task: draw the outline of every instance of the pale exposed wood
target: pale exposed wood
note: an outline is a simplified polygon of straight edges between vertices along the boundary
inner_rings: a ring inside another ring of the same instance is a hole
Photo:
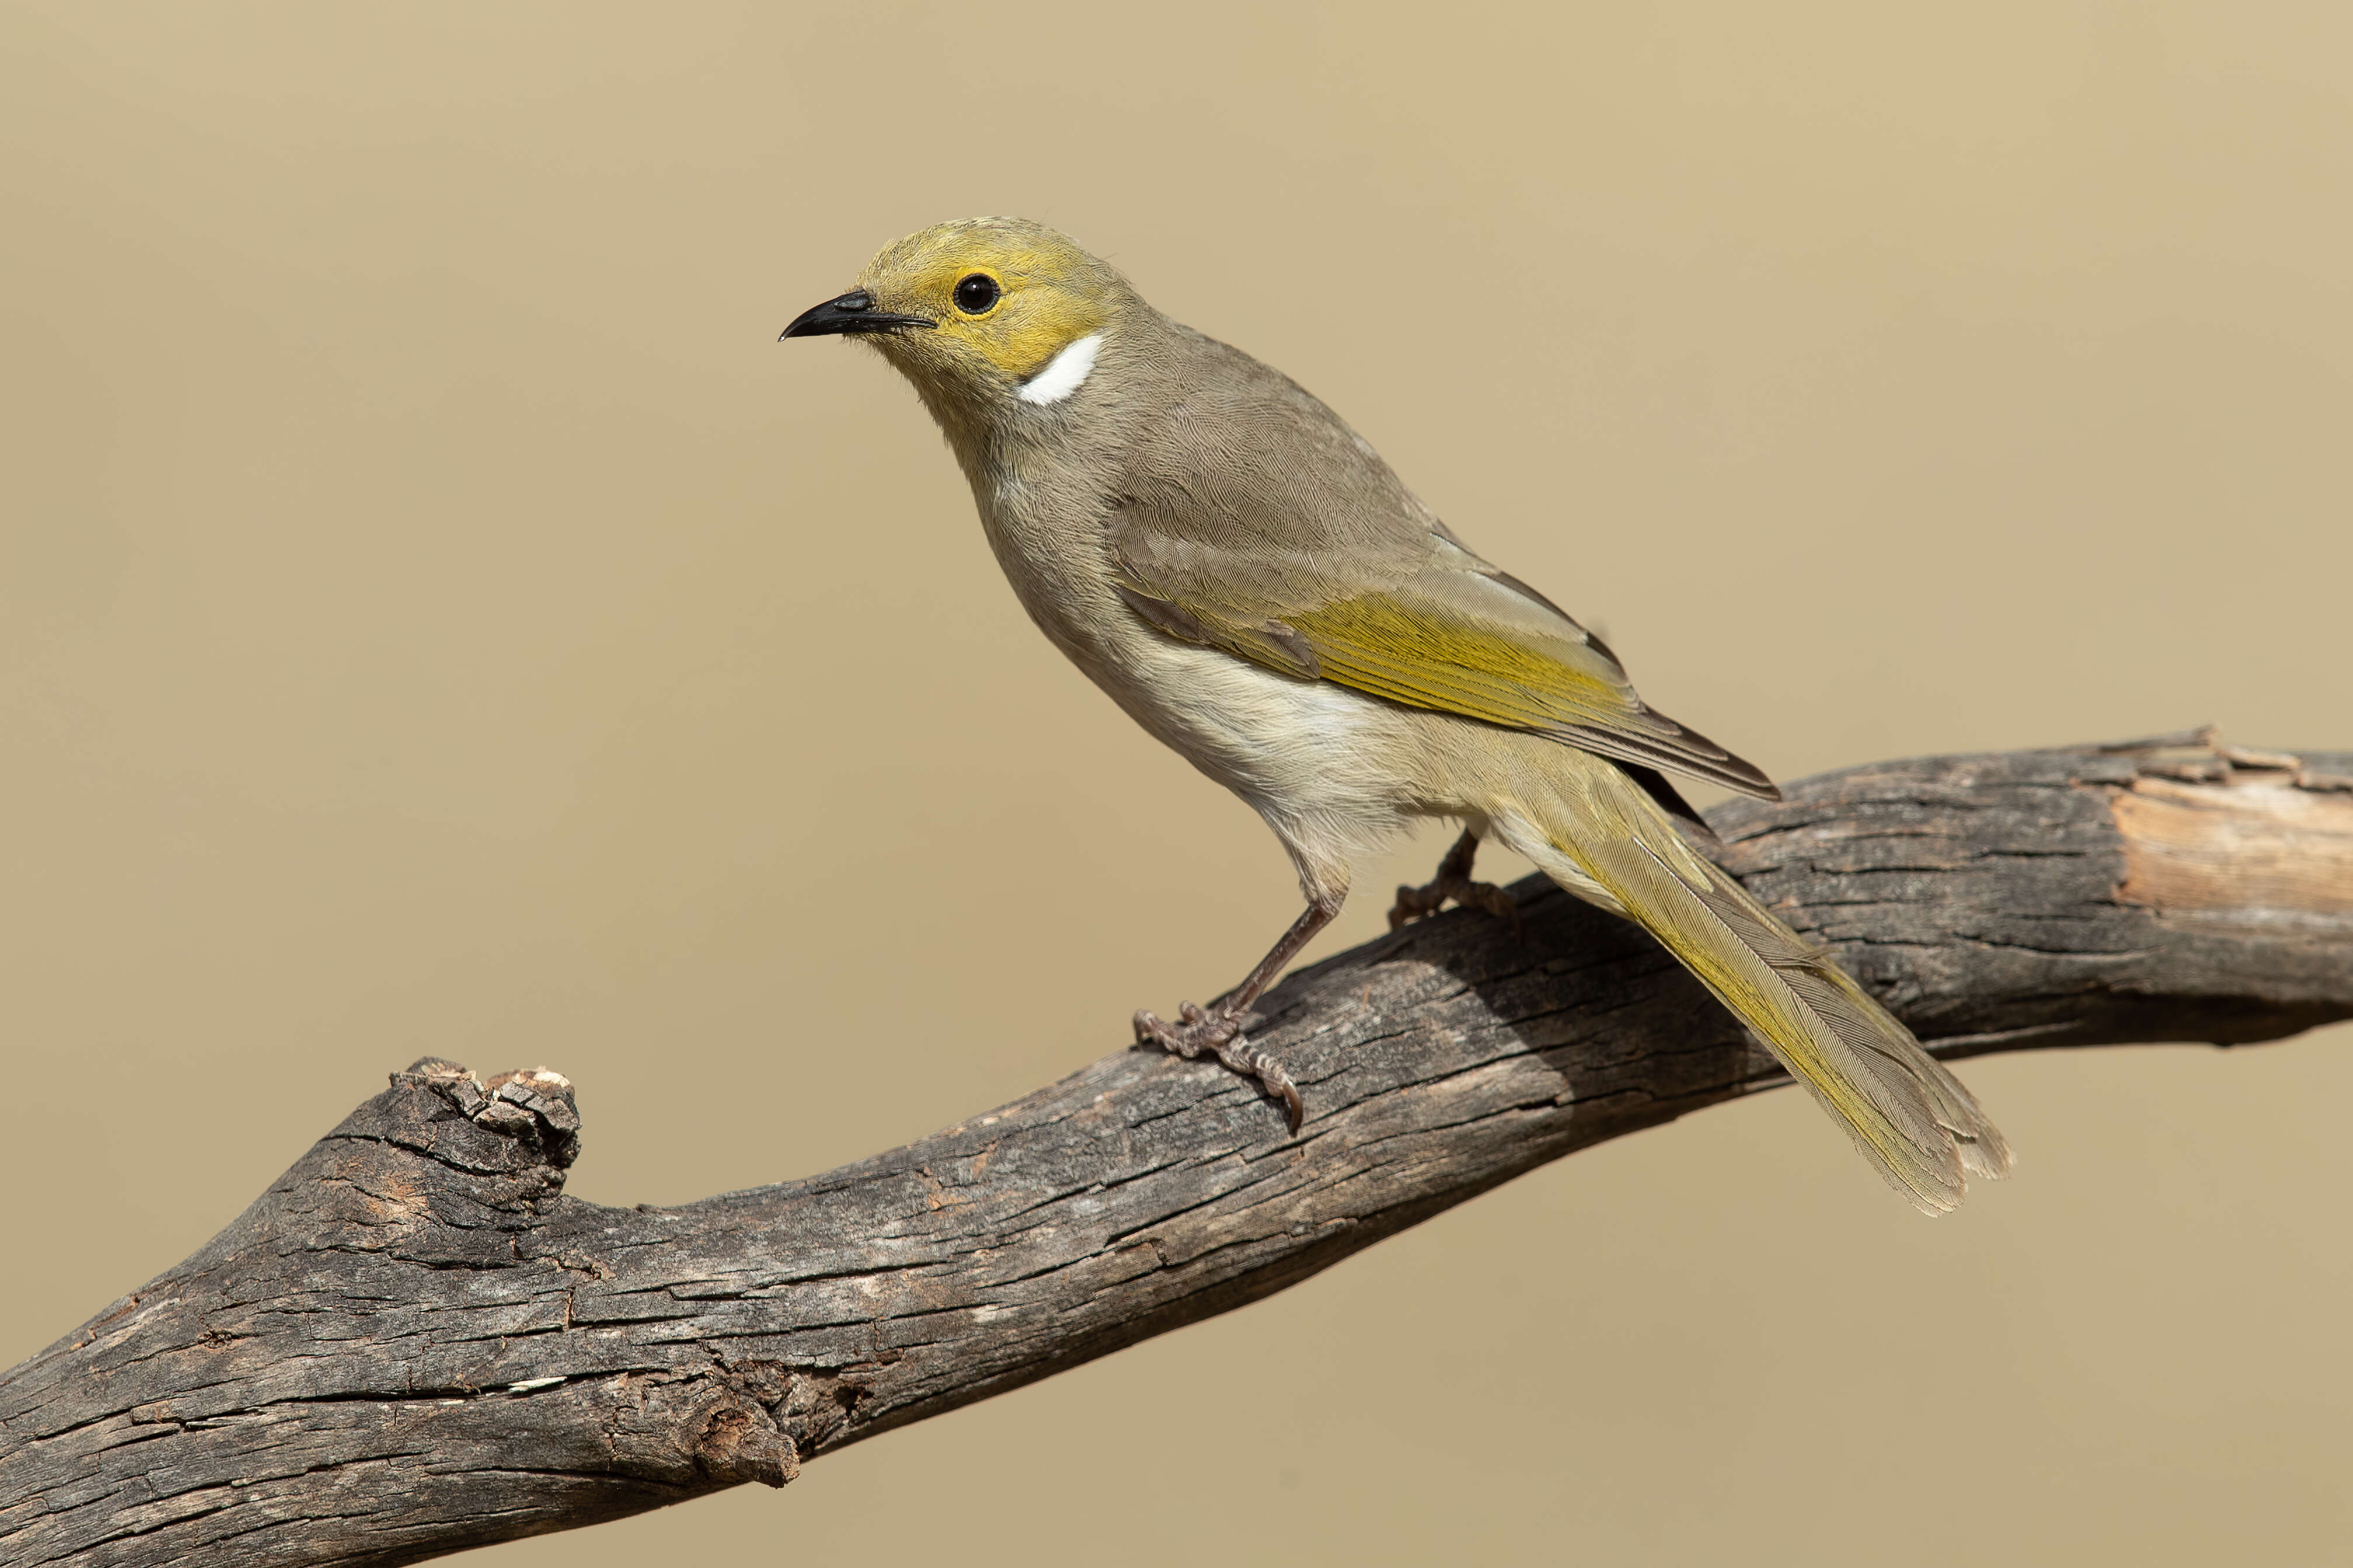
[[[1521,884],[1522,931],[1484,913],[1451,913],[1315,966],[1269,994],[1258,1038],[1298,1079],[1310,1118],[1293,1140],[1276,1106],[1217,1066],[1126,1050],[1000,1110],[830,1174],[666,1209],[607,1209],[561,1194],[580,1131],[568,1083],[544,1069],[481,1081],[448,1063],[420,1062],[347,1118],[206,1248],[0,1378],[0,1561],[12,1564],[396,1563],[645,1510],[748,1480],[780,1486],[812,1458],[1259,1298],[1546,1160],[1778,1082],[1769,1059],[1647,938],[1536,883]],[[1777,806],[1744,801],[1715,814],[1724,861],[1792,923],[1820,938],[1943,1054],[2145,1040],[2257,1041],[2353,1015],[2353,909],[2344,861],[2352,758],[2236,752],[2175,736],[2133,746],[1886,763],[1805,782]]]
[[[2235,771],[2225,780],[2197,784],[2162,776],[2140,778],[2116,798],[2115,813],[2126,849],[2126,874],[2120,897],[2177,914],[2201,912],[2225,918],[2254,909],[2279,919],[2308,914],[2330,920],[2353,914],[2353,792],[2314,789],[2301,784],[2295,774],[2283,770]]]

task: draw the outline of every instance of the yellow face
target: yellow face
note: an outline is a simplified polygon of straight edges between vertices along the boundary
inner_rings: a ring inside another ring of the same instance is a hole
[[[920,384],[965,395],[1011,395],[1050,365],[1071,343],[1104,330],[1134,297],[1118,273],[1052,229],[1022,219],[978,218],[937,225],[883,247],[860,274],[858,291],[807,313],[787,335],[846,332],[864,337]]]

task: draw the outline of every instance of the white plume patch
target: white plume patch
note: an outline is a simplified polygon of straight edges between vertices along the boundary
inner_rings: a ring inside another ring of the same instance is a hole
[[[1043,369],[1021,384],[1016,394],[1021,401],[1039,405],[1048,405],[1067,398],[1082,385],[1092,369],[1103,335],[1098,331],[1077,339],[1059,353]]]

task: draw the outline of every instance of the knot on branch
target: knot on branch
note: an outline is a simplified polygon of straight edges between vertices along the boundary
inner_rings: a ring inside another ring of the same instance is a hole
[[[795,1445],[780,1432],[767,1412],[729,1401],[711,1410],[695,1442],[695,1457],[705,1476],[723,1483],[755,1482],[779,1488],[797,1477],[800,1460]]]
[[[214,1244],[238,1247],[269,1236],[311,1251],[374,1256],[433,1268],[508,1268],[519,1261],[518,1239],[542,1223],[579,1150],[579,1120],[569,1080],[544,1068],[505,1073],[484,1082],[461,1066],[428,1057],[389,1077],[388,1089],[359,1107],[279,1181],[269,1205],[258,1205]]]
[[[670,1489],[670,1501],[721,1487],[750,1482],[778,1488],[798,1477],[802,1447],[755,1384],[732,1374],[724,1365],[632,1372],[576,1382],[562,1395],[541,1407],[560,1412],[545,1424],[580,1430],[593,1425],[596,1471],[632,1478]]]
[[[479,1127],[518,1142],[533,1156],[554,1168],[568,1168],[578,1156],[580,1122],[571,1080],[547,1067],[513,1069],[483,1081],[459,1064],[427,1056],[390,1078],[394,1089],[415,1083],[431,1090]]]

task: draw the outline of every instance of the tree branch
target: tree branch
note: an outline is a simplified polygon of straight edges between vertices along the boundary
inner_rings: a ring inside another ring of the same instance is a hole
[[[0,1559],[13,1564],[396,1563],[621,1516],[753,1479],[778,1486],[815,1455],[1018,1385],[1265,1295],[1547,1160],[1785,1080],[1725,1013],[1642,934],[1532,880],[1518,886],[1525,934],[1480,913],[1445,916],[1314,966],[1270,994],[1257,1037],[1297,1077],[1311,1113],[1303,1137],[1286,1138],[1279,1108],[1218,1067],[1128,1050],[992,1113],[830,1174],[670,1208],[609,1209],[561,1195],[578,1131],[569,1083],[544,1071],[480,1081],[450,1064],[421,1061],[354,1112],[204,1249],[0,1378]],[[2256,1041],[2353,1015],[2353,754],[2297,759],[2217,747],[2203,734],[2128,746],[1884,763],[1808,781],[1777,806],[1744,801],[1715,813],[1725,862],[1794,925],[1824,942],[1942,1055],[2151,1040]]]

